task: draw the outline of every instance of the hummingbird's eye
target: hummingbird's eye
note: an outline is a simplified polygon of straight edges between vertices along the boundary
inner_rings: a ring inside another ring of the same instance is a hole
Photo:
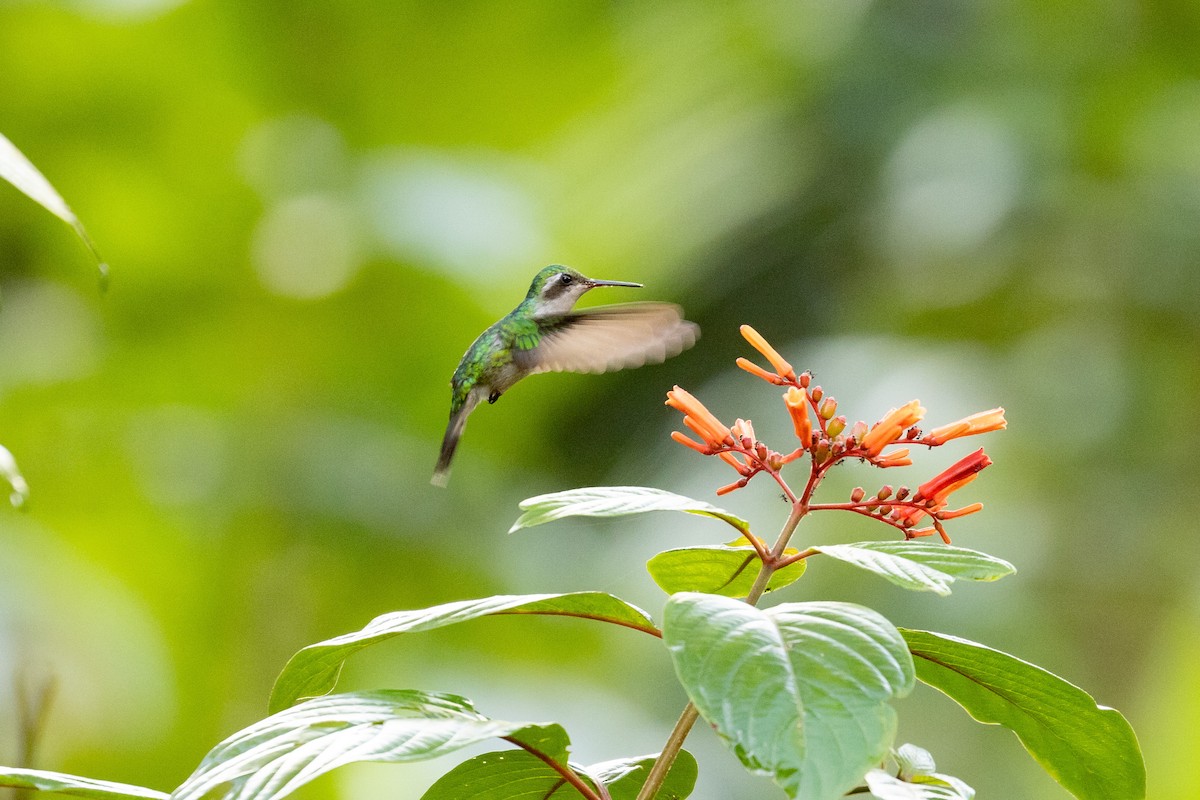
[[[572,276],[568,273],[564,273],[560,275],[560,283],[564,285],[568,285],[572,283]]]

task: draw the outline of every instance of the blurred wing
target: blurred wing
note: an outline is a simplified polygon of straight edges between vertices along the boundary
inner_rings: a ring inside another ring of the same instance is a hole
[[[698,326],[683,319],[679,306],[663,303],[633,303],[607,306],[570,313],[546,329],[533,348],[514,351],[514,361],[531,372],[562,371],[598,373],[662,362],[693,345],[700,334]]]

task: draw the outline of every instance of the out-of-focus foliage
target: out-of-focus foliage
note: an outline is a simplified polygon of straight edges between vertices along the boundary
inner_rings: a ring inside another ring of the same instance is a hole
[[[274,677],[297,648],[361,626],[380,613],[493,594],[606,588],[658,614],[662,596],[640,566],[651,553],[688,541],[686,515],[575,522],[580,531],[506,534],[520,498],[586,484],[645,484],[704,498],[714,478],[670,444],[662,393],[677,382],[701,389],[715,412],[766,401],[730,368],[747,321],[823,382],[855,387],[854,408],[878,416],[898,396],[917,397],[949,418],[1003,404],[1011,424],[988,449],[997,464],[974,487],[989,510],[957,526],[955,542],[1009,559],[1020,572],[990,587],[956,586],[954,603],[911,593],[829,560],[788,591],[888,608],[890,620],[987,642],[1071,678],[1130,717],[1147,754],[1152,798],[1190,797],[1190,747],[1200,722],[1195,452],[1200,442],[1200,268],[1200,14],[1186,4],[879,2],[296,3],[220,0],[25,0],[0,4],[1,128],[68,198],[114,267],[111,290],[98,294],[79,244],[17,191],[0,185],[0,438],[15,453],[38,501],[29,514],[0,513],[0,688],[19,670],[57,675],[61,692],[47,719],[36,766],[162,788],[176,786],[218,740],[262,717]],[[583,622],[515,618],[406,638],[349,661],[342,685],[459,691],[498,717],[563,722],[583,763],[656,751],[683,702],[656,642]],[[473,336],[519,301],[537,267],[563,261],[597,277],[645,282],[639,297],[680,302],[705,331],[696,348],[662,365],[612,376],[536,376],[473,416],[448,491],[427,485],[449,403],[447,379]],[[1065,797],[1005,732],[971,725],[953,704],[924,687],[898,704],[902,733],[986,796]],[[296,793],[307,798],[419,795],[449,764],[429,770],[349,767]],[[760,797],[770,784],[748,777],[703,729],[687,745],[701,760],[697,796]],[[827,520],[820,543],[863,539],[855,520]],[[757,525],[767,491],[722,503]],[[877,481],[880,474],[845,469],[828,492]],[[2,729],[0,756],[17,751],[15,730]],[[16,702],[0,691],[0,720]]]

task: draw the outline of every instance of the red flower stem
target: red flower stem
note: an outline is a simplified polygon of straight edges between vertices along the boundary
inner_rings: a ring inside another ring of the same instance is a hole
[[[874,520],[881,521],[905,533],[907,539],[907,530],[904,526],[889,519],[875,514],[864,508],[850,507],[851,504],[818,504],[810,507],[811,511],[832,510],[845,510],[862,515]],[[878,505],[886,505],[886,502]],[[928,512],[922,506],[922,510]],[[898,505],[894,503],[891,505]]]

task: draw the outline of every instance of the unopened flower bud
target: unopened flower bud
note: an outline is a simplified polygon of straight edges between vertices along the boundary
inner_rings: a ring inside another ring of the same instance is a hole
[[[764,460],[767,458],[769,451],[765,444],[761,442],[757,442],[755,446],[755,451],[759,458]]]
[[[861,501],[865,494],[865,490],[861,487],[857,487],[852,490],[850,497],[851,502],[857,503]]]
[[[779,453],[774,451],[770,451],[765,458],[767,465],[773,470],[778,471],[784,464],[784,457]]]
[[[810,395],[814,403],[818,403],[822,400],[823,396],[823,389],[819,386],[811,388]]]
[[[810,372],[806,371],[799,376],[799,383],[801,387],[807,389],[811,382],[812,377]]]
[[[885,500],[892,496],[893,488],[889,485],[885,485],[881,487],[877,494],[878,499]]]
[[[823,462],[829,458],[831,452],[831,448],[829,440],[824,438],[818,441],[814,454],[814,459],[818,462]]]
[[[892,511],[892,506],[888,505],[884,505],[879,507],[879,514],[883,516],[889,515]]]
[[[898,501],[902,501],[906,499],[910,493],[910,489],[905,486],[901,486],[896,493],[896,498]]]
[[[826,429],[828,434],[832,436],[837,436],[843,432],[846,426],[847,421],[845,416],[837,416],[829,420]]]
[[[859,420],[851,428],[850,434],[857,442],[861,443],[863,438],[869,429],[866,422]]]
[[[819,408],[819,413],[822,418],[826,420],[831,420],[836,413],[837,407],[837,401],[831,396],[826,396],[821,402]]]

